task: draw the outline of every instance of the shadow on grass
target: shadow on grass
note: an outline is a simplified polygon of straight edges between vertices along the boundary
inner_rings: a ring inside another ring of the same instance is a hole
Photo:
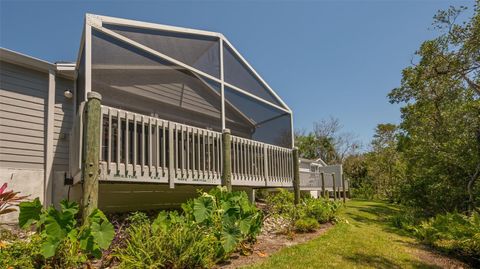
[[[384,257],[376,255],[369,255],[360,253],[356,253],[352,255],[345,258],[356,265],[361,266],[365,266],[377,268],[382,269],[400,269],[404,267]],[[416,261],[408,261],[412,268],[424,268],[435,269],[442,267],[434,266],[428,264]]]

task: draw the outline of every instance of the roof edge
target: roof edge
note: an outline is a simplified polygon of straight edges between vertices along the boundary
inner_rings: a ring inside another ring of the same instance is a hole
[[[15,51],[1,47],[0,48],[0,60],[11,63],[30,68],[43,72],[56,71],[56,65],[52,63],[43,60]]]

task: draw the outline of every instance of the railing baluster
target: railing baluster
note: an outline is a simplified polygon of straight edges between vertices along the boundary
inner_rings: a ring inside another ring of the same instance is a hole
[[[156,133],[155,154],[156,158],[155,159],[156,173],[155,177],[160,177],[160,141],[161,143],[160,138],[159,119],[156,119],[155,122],[155,135]]]
[[[124,112],[125,116],[125,150],[124,148],[125,156],[125,173],[126,175],[130,175],[129,164],[129,123],[129,113],[126,111]]]
[[[116,173],[119,174],[120,172],[121,153],[121,120],[120,111],[118,110],[116,110],[117,120],[117,132],[116,147],[117,151],[116,158]]]
[[[153,172],[153,164],[152,159],[153,155],[152,152],[153,148],[152,141],[152,120],[153,120],[150,116],[148,119],[148,145],[147,149],[148,155],[149,175],[151,176]]]
[[[180,125],[180,153],[179,151],[180,157],[180,163],[181,175],[184,179],[185,175],[185,147],[184,126],[182,125]]]
[[[145,168],[145,118],[142,114],[141,119],[141,151],[140,149],[141,155],[141,175],[143,176],[145,172],[144,170]]]
[[[168,172],[169,186],[170,188],[174,188],[175,180],[175,174],[176,172],[174,164],[175,155],[174,152],[174,143],[176,144],[174,141],[174,126],[175,125],[170,122],[168,122],[168,138],[169,136],[168,142],[168,146],[169,152],[168,156],[169,160],[168,166]]]
[[[167,171],[165,170],[167,169],[166,164],[166,151],[167,153],[166,142],[167,139],[166,134],[166,122],[162,120],[162,176],[166,176]]]
[[[109,170],[108,173],[110,174],[111,170],[111,166],[112,156],[111,158],[112,152],[112,141],[113,137],[112,132],[112,109],[110,108],[108,108],[108,144],[107,165]]]
[[[137,172],[138,156],[138,137],[137,118],[137,114],[133,114],[133,124],[134,130],[132,136],[133,134],[133,163],[132,165],[133,169],[133,173],[136,177],[137,176]]]

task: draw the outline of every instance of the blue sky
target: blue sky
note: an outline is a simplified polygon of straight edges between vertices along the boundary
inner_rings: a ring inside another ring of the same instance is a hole
[[[86,12],[171,25],[222,32],[258,72],[294,111],[295,129],[311,130],[313,122],[332,116],[340,119],[345,131],[354,132],[365,145],[371,138],[376,124],[385,122],[398,123],[400,119],[399,106],[389,104],[385,95],[400,84],[402,69],[409,65],[415,51],[423,41],[437,35],[431,30],[432,16],[440,9],[445,9],[452,5],[473,5],[473,1],[285,1],[278,2],[268,1],[227,2],[139,1],[0,1],[0,46],[50,61],[74,61],[78,50],[84,16]]]

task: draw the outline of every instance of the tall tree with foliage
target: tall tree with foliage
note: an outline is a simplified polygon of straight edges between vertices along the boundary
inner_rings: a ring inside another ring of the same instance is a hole
[[[374,137],[371,144],[372,148],[371,152],[366,155],[366,159],[367,169],[370,177],[372,177],[374,182],[376,193],[379,197],[386,198],[391,201],[399,200],[398,194],[404,177],[404,169],[403,160],[400,153],[397,150],[398,141],[397,140],[398,130],[396,125],[392,124],[378,124],[375,130]]]
[[[403,199],[409,205],[423,209],[425,214],[430,215],[444,211],[473,209],[477,208],[480,194],[479,182],[480,172],[480,28],[479,0],[477,0],[472,18],[464,23],[456,22],[465,8],[453,8],[438,12],[434,19],[434,26],[440,33],[439,37],[424,42],[416,53],[418,62],[404,69],[401,86],[395,89],[389,94],[390,102],[405,104],[401,109],[402,117],[400,132],[399,148],[406,160],[407,179],[402,189]]]

